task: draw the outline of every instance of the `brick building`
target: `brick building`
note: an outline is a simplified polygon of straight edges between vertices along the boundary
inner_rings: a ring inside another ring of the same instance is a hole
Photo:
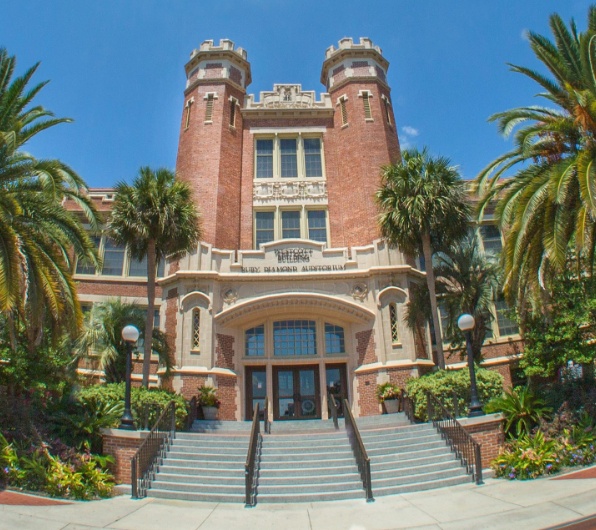
[[[229,40],[207,41],[192,53],[188,63],[176,171],[190,185],[203,219],[203,240],[195,251],[177,262],[160,265],[156,321],[168,335],[177,366],[171,379],[160,382],[191,398],[201,383],[216,385],[221,398],[220,419],[246,420],[255,402],[270,398],[272,419],[327,417],[327,394],[329,389],[349,399],[357,416],[381,412],[375,396],[376,384],[390,380],[399,383],[432,369],[429,331],[415,336],[404,323],[404,311],[411,285],[425,281],[414,260],[380,240],[374,194],[379,185],[379,167],[399,160],[400,149],[387,78],[388,61],[369,39],[343,39],[326,51],[320,78],[328,91],[318,96],[296,84],[277,84],[258,98],[245,92],[252,79],[246,52]],[[97,241],[104,260],[103,271],[77,268],[80,300],[86,305],[115,296],[142,304],[146,297],[144,264],[129,260],[126,249],[118,247],[104,236]],[[504,337],[517,331],[507,326],[502,309],[484,357],[510,381],[510,364],[516,348]],[[110,211],[111,190],[91,190],[99,210]],[[500,245],[500,235],[489,225],[483,231],[485,246]],[[161,377],[155,363],[151,383],[159,384]],[[458,357],[447,361],[457,365]]]

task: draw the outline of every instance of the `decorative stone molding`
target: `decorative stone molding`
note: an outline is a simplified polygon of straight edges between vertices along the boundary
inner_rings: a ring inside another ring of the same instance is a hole
[[[253,200],[254,204],[266,204],[275,201],[291,200],[295,199],[300,200],[306,200],[327,201],[328,196],[327,191],[326,182],[321,180],[313,181],[288,180],[280,182],[269,182],[255,181],[253,185]]]
[[[238,294],[236,290],[231,288],[222,292],[222,297],[225,303],[229,305],[233,304],[237,301],[238,297]]]
[[[367,296],[368,292],[368,287],[364,282],[359,282],[354,285],[351,291],[351,296],[356,300],[364,301]]]
[[[325,93],[321,94],[321,99],[317,101],[315,91],[303,91],[300,84],[274,84],[273,91],[261,91],[259,95],[259,100],[255,100],[253,93],[246,98],[243,113],[268,115],[273,116],[277,115],[281,112],[283,116],[287,116],[287,111],[291,111],[299,114],[306,113],[310,115],[314,114],[333,115],[333,110],[329,95]]]

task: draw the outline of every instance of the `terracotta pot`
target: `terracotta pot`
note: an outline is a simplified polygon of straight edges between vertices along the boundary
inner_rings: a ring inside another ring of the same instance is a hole
[[[385,400],[384,403],[387,414],[397,413],[399,410],[399,400],[397,399],[393,399],[389,400]]]
[[[205,420],[213,420],[217,419],[218,412],[218,408],[214,406],[202,406],[203,415]]]

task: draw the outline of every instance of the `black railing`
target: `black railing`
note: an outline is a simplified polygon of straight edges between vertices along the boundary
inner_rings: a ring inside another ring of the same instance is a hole
[[[460,460],[468,473],[472,475],[477,485],[483,484],[482,469],[481,448],[479,443],[475,441],[457,420],[434,395],[429,392],[427,394],[427,407],[428,417],[442,437]]]
[[[370,460],[368,456],[352,413],[347,399],[344,399],[344,410],[345,426],[358,467],[362,480],[367,502],[373,502],[374,500],[372,489],[370,464]]]
[[[259,404],[255,403],[249,446],[245,467],[245,507],[254,507],[256,504],[256,500],[259,462],[261,450],[262,438],[260,431]]]
[[[153,427],[149,433],[148,437],[144,440],[131,460],[131,474],[132,496],[135,499],[145,497],[151,482],[154,478],[158,467],[162,462],[168,450],[175,435],[176,425],[176,411],[175,402],[171,401],[161,414]]]
[[[269,419],[269,399],[265,397],[265,402],[263,414],[264,416],[264,433],[266,434],[270,434],[271,432],[271,423]]]
[[[338,414],[338,405],[333,394],[329,392],[328,397],[328,399],[329,407],[333,421],[335,429],[339,431]]]
[[[197,419],[198,401],[196,396],[193,396],[188,403],[188,413],[186,426],[187,430],[190,430],[195,420]]]
[[[415,421],[414,412],[414,405],[413,401],[407,394],[403,389],[401,395],[401,401],[403,410],[405,414],[409,421],[413,423]]]

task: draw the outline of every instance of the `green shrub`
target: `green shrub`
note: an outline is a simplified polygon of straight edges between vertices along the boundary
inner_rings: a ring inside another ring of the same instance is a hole
[[[514,440],[507,444],[505,448],[496,459],[491,462],[491,466],[494,470],[497,477],[505,477],[511,480],[518,479],[523,480],[536,478],[544,474],[551,474],[559,470],[563,462],[558,456],[562,448],[556,440],[548,440],[540,430],[534,436],[522,435],[518,440]]]
[[[492,399],[485,408],[485,412],[502,412],[505,417],[505,423],[504,427],[507,434],[511,437],[515,436],[519,437],[523,434],[529,435],[533,428],[537,426],[542,418],[553,411],[545,406],[545,402],[531,391],[528,387],[518,387],[507,391],[500,396]]]
[[[414,400],[415,416],[419,421],[427,421],[427,402],[426,393],[430,392],[437,397],[450,412],[454,413],[453,398],[453,392],[457,397],[459,415],[467,415],[470,398],[470,380],[468,370],[440,370],[420,377],[409,379],[406,384],[407,394]],[[486,403],[495,397],[500,396],[503,390],[503,378],[499,373],[477,367],[476,372],[477,387],[480,401]]]
[[[390,382],[387,382],[382,384],[377,385],[376,394],[378,400],[381,404],[386,400],[394,400],[399,398],[400,392],[399,386]]]

